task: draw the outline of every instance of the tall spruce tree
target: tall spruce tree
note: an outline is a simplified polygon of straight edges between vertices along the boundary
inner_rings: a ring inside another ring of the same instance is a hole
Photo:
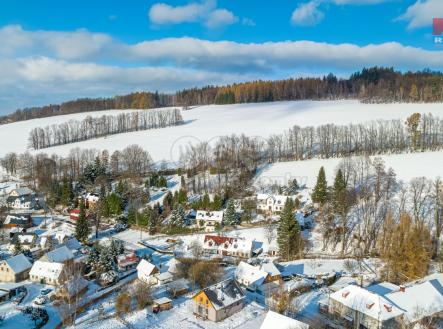
[[[63,178],[63,179],[61,195],[61,202],[64,206],[68,206],[71,202],[73,198],[73,195],[72,184],[71,180],[66,177]]]
[[[281,219],[277,231],[277,241],[279,249],[279,253],[280,257],[284,260],[291,260],[296,258],[300,256],[302,252],[302,247],[303,247],[300,227],[297,221],[294,217],[294,212],[295,208],[294,201],[289,197],[286,202],[283,210],[281,214]]]
[[[235,225],[237,221],[237,218],[235,210],[234,203],[232,200],[228,200],[227,205],[227,207],[224,216],[224,222],[228,225]]]
[[[13,255],[17,255],[23,252],[23,249],[20,241],[19,236],[16,236],[16,238],[14,242]]]
[[[185,212],[183,206],[180,204],[176,204],[171,214],[171,216],[169,222],[170,226],[175,227],[182,227],[184,226]]]
[[[324,204],[327,200],[328,195],[326,177],[324,167],[322,166],[319,171],[317,178],[317,181],[314,190],[312,194],[312,200],[321,204]]]
[[[80,205],[80,211],[79,216],[77,220],[76,225],[75,235],[78,240],[83,243],[87,242],[90,233],[90,229],[89,225],[88,220],[86,217],[86,213],[85,209],[84,200],[81,200]]]
[[[346,184],[341,170],[340,168],[337,172],[334,182],[331,198],[332,200],[332,206],[335,213],[342,214],[343,212],[347,207],[346,202],[347,204],[347,197]]]

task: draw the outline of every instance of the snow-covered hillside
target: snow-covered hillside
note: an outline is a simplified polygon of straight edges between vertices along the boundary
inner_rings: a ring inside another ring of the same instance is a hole
[[[297,181],[311,188],[315,185],[318,173],[321,166],[325,167],[326,176],[329,183],[332,184],[337,166],[341,161],[340,157],[330,159],[316,159],[301,161],[282,162],[267,165],[261,169],[255,180],[255,185],[259,187],[276,183],[280,185],[287,185],[288,180],[297,179]],[[391,167],[395,172],[398,179],[407,182],[416,177],[426,177],[430,179],[438,177],[443,177],[443,152],[424,152],[420,153],[399,154],[378,156],[383,159],[387,168]]]
[[[443,115],[443,104],[362,104],[356,101],[299,101],[297,102],[276,102],[272,103],[200,106],[183,112],[183,117],[186,123],[185,125],[154,130],[134,132],[50,148],[40,151],[65,155],[74,147],[102,149],[107,149],[111,152],[131,144],[139,144],[151,154],[155,161],[176,161],[180,152],[180,147],[200,141],[211,141],[220,136],[232,134],[244,134],[250,136],[259,136],[265,138],[274,133],[281,133],[293,125],[306,126],[315,126],[328,123],[345,124],[362,122],[380,119],[403,119],[415,112]],[[38,119],[21,122],[0,126],[0,157],[9,152],[24,152],[27,148],[27,141],[30,130],[36,127],[42,127],[75,119],[82,119],[88,115],[95,116],[101,116],[105,114],[117,114],[122,111],[101,111]]]

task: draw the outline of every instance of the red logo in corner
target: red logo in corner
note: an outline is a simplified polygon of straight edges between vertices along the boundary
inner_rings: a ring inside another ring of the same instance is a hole
[[[439,36],[443,34],[443,18],[434,18],[433,21],[433,35],[435,36]]]

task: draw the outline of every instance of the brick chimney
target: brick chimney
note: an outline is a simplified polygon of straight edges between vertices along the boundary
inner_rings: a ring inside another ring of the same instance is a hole
[[[402,285],[399,287],[399,291],[404,293],[406,288],[404,287],[406,286]]]

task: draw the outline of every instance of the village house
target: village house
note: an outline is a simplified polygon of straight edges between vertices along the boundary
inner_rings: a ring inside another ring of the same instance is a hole
[[[142,259],[137,266],[137,276],[139,280],[148,284],[152,285],[157,284],[157,280],[154,276],[159,273],[159,270],[155,265],[144,259]]]
[[[32,266],[31,262],[22,254],[18,254],[18,255],[11,257],[0,262],[0,282],[19,282],[27,279]]]
[[[121,271],[127,271],[136,267],[137,267],[138,263],[138,258],[135,253],[136,252],[133,252],[129,253],[120,255],[117,257],[117,261],[118,269]]]
[[[278,329],[309,329],[309,325],[303,322],[296,320],[273,311],[268,311],[262,324],[259,329],[276,329],[278,324]]]
[[[215,231],[217,226],[221,227],[221,226],[223,222],[223,218],[224,214],[223,211],[210,211],[198,210],[196,216],[196,221],[198,226],[204,228],[206,233],[207,232],[213,232]]]
[[[280,213],[283,209],[285,204],[288,197],[289,196],[279,195],[261,194],[257,194],[256,198],[257,204],[257,211],[260,213],[268,215],[276,215]]]
[[[6,182],[4,183],[0,183],[0,196],[9,196],[10,193],[15,189],[19,188],[19,184],[16,182]]]
[[[278,256],[278,246],[272,245],[271,244],[268,248],[267,253],[267,255],[271,257],[274,257]]]
[[[169,272],[161,272],[163,273],[156,274],[154,277],[155,280],[157,285],[165,285],[171,282],[173,282],[174,278],[174,276]]]
[[[29,274],[31,281],[39,283],[43,283],[55,285],[59,285],[64,283],[67,278],[66,273],[67,267],[72,266],[74,262],[74,256],[72,252],[65,246],[63,246],[46,253],[37,261],[33,265],[31,270]]]
[[[37,199],[34,192],[28,188],[18,188],[11,191],[6,201],[8,206],[9,207],[15,210],[33,210],[37,203]]]
[[[278,325],[278,329],[309,329],[309,325],[300,321],[293,319],[278,313],[272,311],[268,311],[262,324],[259,329],[276,329]]]
[[[21,282],[19,283],[15,283],[9,282],[11,283],[0,283],[0,303],[6,301],[11,300],[11,298],[20,294],[20,295],[24,295],[26,291],[26,289],[24,285],[25,284]]]
[[[282,280],[282,276],[280,271],[274,263],[270,261],[266,261],[268,262],[263,262],[260,267],[260,270],[266,272],[268,275],[266,279],[265,283],[274,282],[281,282]]]
[[[33,282],[37,283],[55,285],[59,285],[63,284],[66,280],[65,270],[65,266],[63,263],[51,262],[42,261],[38,260],[33,265],[29,274],[30,280]]]
[[[237,281],[233,279],[229,279],[208,287],[197,293],[193,298],[194,303],[193,307],[193,311],[196,316],[206,320],[217,322],[221,321],[240,311],[244,306],[245,295]]]
[[[248,290],[255,291],[265,282],[268,276],[268,273],[261,270],[257,267],[249,264],[245,262],[241,261],[238,265],[235,273],[235,277],[238,283],[246,287]]]
[[[79,203],[82,202],[84,202],[85,208],[88,209],[94,209],[99,200],[100,199],[98,194],[94,193],[87,193],[80,196],[79,195],[77,199]]]
[[[329,298],[329,305],[328,312],[334,319],[343,323],[343,325],[358,328],[376,329],[379,328],[400,328],[403,316],[403,311],[394,305],[390,301],[379,295],[371,292],[365,289],[355,285],[351,285],[331,294]]]
[[[13,228],[15,227],[27,229],[33,226],[33,224],[32,219],[30,214],[8,214],[3,224],[4,229],[5,228]]]
[[[204,238],[203,249],[206,255],[213,255],[230,256],[247,259],[252,257],[254,245],[254,241],[243,238],[232,237],[211,235],[206,235]]]
[[[187,279],[183,278],[181,278],[173,281],[167,284],[166,289],[172,298],[176,298],[185,294],[189,292],[190,284],[190,283]]]
[[[72,264],[73,260],[74,260],[74,256],[71,250],[65,246],[63,244],[63,246],[48,252],[42,256],[39,260],[39,261],[51,263],[57,263],[68,264],[66,265]]]
[[[242,261],[238,265],[235,273],[235,277],[237,281],[251,291],[256,291],[260,293],[262,286],[268,284],[272,282],[276,282],[277,286],[281,281],[281,274],[277,267],[272,262],[264,263],[259,266],[255,266]]]
[[[35,233],[14,233],[12,237],[9,246],[9,250],[12,251],[15,249],[15,244],[17,243],[17,239],[20,243],[20,245],[23,250],[30,250],[34,248],[36,246],[37,236]]]
[[[80,213],[80,209],[77,208],[70,211],[70,219],[74,221],[77,221],[79,217]]]
[[[386,282],[370,286],[365,289],[355,285],[350,285],[330,295],[327,307],[327,311],[335,318],[341,320],[342,322],[366,328],[397,328],[412,327],[424,319],[439,317],[443,315],[443,274],[434,274],[419,281],[403,286],[399,286]]]
[[[70,216],[70,220],[75,221],[77,221],[79,217],[80,213],[80,209],[78,208],[74,208],[76,209],[71,210],[69,214]],[[87,219],[91,219],[92,217],[91,213],[89,211],[85,211],[85,215]]]

